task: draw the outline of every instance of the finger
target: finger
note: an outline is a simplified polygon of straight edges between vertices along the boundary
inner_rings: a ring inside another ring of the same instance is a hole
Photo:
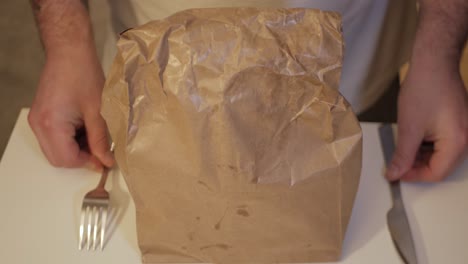
[[[425,166],[416,167],[408,171],[402,178],[402,180],[407,181],[413,181],[436,182],[441,180],[448,176],[457,163],[461,160],[464,154],[464,144],[459,144],[455,141],[447,139],[448,140],[440,140],[435,143],[434,148],[434,152],[431,157],[428,164],[424,165]]]
[[[89,156],[89,160],[86,165],[85,167],[91,170],[95,171],[99,173],[101,173],[103,169],[103,166],[101,162],[96,157],[92,155],[87,152]]]
[[[59,167],[60,164],[59,163],[54,153],[51,149],[50,144],[48,144],[48,140],[46,140],[44,134],[37,130],[38,129],[33,129],[33,131],[37,139],[42,152],[51,165],[55,167]]]
[[[28,120],[31,127],[37,138],[42,151],[52,166],[59,167],[80,167],[85,165],[89,159],[89,154],[80,150],[73,138],[75,131],[74,125],[66,122],[58,122],[52,121],[50,117],[46,117],[38,118],[30,113]]]
[[[59,167],[73,168],[87,166],[91,166],[90,154],[80,149],[78,143],[74,140],[74,136],[67,133],[60,132],[48,134],[49,145],[51,150],[55,155],[55,158],[58,163]]]
[[[68,133],[64,131],[57,130],[53,131],[45,131],[38,137],[45,154],[51,164],[56,167],[74,168],[86,166],[95,170],[99,170],[99,164],[97,165],[92,161],[89,153],[80,149],[76,141],[74,140],[72,132]]]
[[[398,127],[398,139],[396,149],[392,158],[391,164],[388,168],[386,173],[386,177],[391,181],[399,179],[411,169],[416,157],[417,152],[421,143],[423,140],[424,135],[422,131],[413,126],[402,123]]]
[[[40,122],[38,122],[37,114],[34,113],[34,108],[32,108],[30,112],[28,114],[28,122],[31,129],[35,135],[40,147],[42,152],[45,156],[48,161],[54,166],[57,163],[53,154],[50,150],[47,144],[41,129],[40,128]],[[45,118],[42,118],[42,124],[44,119]]]
[[[105,123],[99,112],[97,113],[90,114],[84,118],[89,148],[92,155],[93,155],[103,164],[108,167],[111,167],[114,163],[114,159],[110,149],[109,143],[107,135],[107,128]]]

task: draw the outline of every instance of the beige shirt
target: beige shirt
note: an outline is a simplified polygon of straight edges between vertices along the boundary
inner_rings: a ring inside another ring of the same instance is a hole
[[[111,2],[112,30],[109,30],[103,56],[103,64],[105,71],[109,68],[116,51],[115,46],[117,35],[126,29],[145,23],[149,21],[162,18],[184,9],[206,7],[239,7],[243,6],[266,7],[294,7],[317,8],[325,10],[336,11],[342,14],[345,43],[345,54],[340,87],[340,91],[351,104],[355,112],[361,112],[373,104],[383,93],[395,76],[397,76],[398,68],[406,61],[415,25],[415,1],[397,0],[260,0],[240,0],[234,1],[214,0],[120,0]]]

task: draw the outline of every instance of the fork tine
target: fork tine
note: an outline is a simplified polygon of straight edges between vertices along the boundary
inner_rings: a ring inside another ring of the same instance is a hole
[[[82,207],[81,212],[80,222],[79,231],[79,243],[78,248],[81,252],[83,246],[84,232],[85,218],[86,212],[85,208]]]
[[[109,172],[110,168],[104,167],[100,180],[96,188],[86,193],[83,202],[80,223],[79,249],[82,250],[85,246],[88,251],[92,250],[95,251],[98,243],[98,239],[100,239],[100,248],[102,252],[104,247],[105,233],[107,221],[109,198],[109,193],[105,190],[105,185]]]
[[[106,206],[102,208],[101,228],[100,248],[101,252],[103,250],[104,244],[105,234],[107,222],[107,219],[108,207]]]
[[[90,249],[91,241],[91,234],[92,224],[91,226],[92,220],[92,212],[90,207],[87,207],[87,229],[86,244],[86,248],[89,252]]]
[[[92,249],[93,251],[96,249],[97,239],[98,225],[98,221],[100,217],[100,211],[99,207],[94,206],[93,209],[94,224],[93,229]]]

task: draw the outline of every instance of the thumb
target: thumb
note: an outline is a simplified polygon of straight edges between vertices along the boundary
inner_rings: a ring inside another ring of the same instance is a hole
[[[114,159],[110,149],[107,133],[107,128],[105,122],[99,113],[97,112],[84,117],[84,120],[86,129],[88,144],[91,154],[97,158],[103,164],[108,167],[111,167],[114,163]]]
[[[398,137],[396,149],[391,162],[387,169],[386,176],[388,180],[392,181],[400,179],[403,175],[411,169],[415,160],[420,144],[423,140],[424,135],[422,131],[418,129],[408,129],[408,127],[403,124],[398,126]]]

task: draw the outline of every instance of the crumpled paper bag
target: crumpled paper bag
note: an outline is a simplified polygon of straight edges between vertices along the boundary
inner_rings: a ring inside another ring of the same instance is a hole
[[[334,261],[339,258],[360,177],[362,138],[360,126],[349,105],[338,91],[342,58],[343,42],[340,17],[336,13],[307,9],[283,9],[227,8],[223,9],[199,9],[180,12],[160,21],[154,21],[123,33],[118,43],[118,52],[104,89],[102,111],[116,146],[115,155],[136,205],[138,241],[144,263],[260,263]]]

